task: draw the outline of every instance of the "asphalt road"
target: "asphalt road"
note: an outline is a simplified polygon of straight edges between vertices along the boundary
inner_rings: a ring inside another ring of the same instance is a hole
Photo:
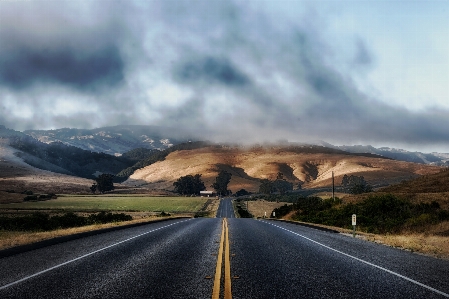
[[[449,262],[403,251],[343,235],[276,221],[232,218],[225,222],[220,218],[177,219],[96,235],[18,254],[0,259],[0,298],[211,298],[214,285],[218,281],[221,298],[225,298],[226,262],[220,267],[218,261],[230,259],[230,290],[233,298],[445,298],[449,297]],[[224,214],[229,200],[223,200]],[[229,232],[229,242],[224,232],[226,227]],[[216,275],[217,268],[221,275]]]
[[[231,199],[229,198],[225,198],[220,201],[220,204],[216,214],[217,219],[218,218],[235,218],[235,215]]]

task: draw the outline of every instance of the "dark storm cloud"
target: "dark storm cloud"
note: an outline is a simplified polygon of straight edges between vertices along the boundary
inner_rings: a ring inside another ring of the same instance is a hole
[[[324,40],[326,25],[316,12],[300,14],[292,22],[271,16],[270,12],[259,10],[259,5],[248,5],[243,2],[221,1],[158,1],[144,2],[94,1],[96,5],[83,1],[83,8],[65,6],[70,2],[58,2],[56,9],[51,5],[36,6],[24,19],[33,21],[14,22],[11,11],[19,15],[25,7],[20,5],[7,13],[0,9],[0,82],[2,108],[0,115],[4,123],[19,129],[74,126],[87,128],[120,124],[159,124],[186,128],[199,132],[209,131],[215,140],[259,142],[265,140],[287,139],[297,141],[322,139],[337,143],[400,142],[409,144],[446,142],[449,138],[449,121],[445,117],[449,112],[431,113],[411,113],[406,108],[392,107],[360,91],[356,83],[333,62],[332,40]],[[348,41],[353,50],[349,56],[344,56],[347,67],[357,69],[372,65],[376,58],[368,42],[360,36]],[[67,110],[78,104],[90,108],[71,113],[46,110],[48,114],[33,112],[59,105],[67,99]],[[12,112],[20,107],[19,103],[34,110],[22,118]]]
[[[355,43],[356,47],[356,53],[354,59],[354,64],[359,65],[368,65],[372,63],[373,59],[373,58],[366,45],[364,41],[360,38],[358,38]]]
[[[202,100],[196,103],[197,108],[189,117],[195,121],[204,117],[199,111],[207,102],[208,95],[206,85],[219,85],[224,89],[224,93],[232,91],[231,101],[235,101],[248,106],[248,110],[235,109],[232,114],[232,122],[220,122],[213,126],[219,132],[224,126],[229,129],[216,138],[231,139],[241,136],[241,140],[254,141],[266,139],[270,136],[292,140],[323,139],[338,143],[350,143],[359,142],[416,144],[445,142],[449,139],[448,123],[445,118],[433,118],[429,115],[409,112],[406,108],[392,107],[372,98],[360,91],[350,77],[341,73],[331,64],[326,61],[331,50],[331,41],[321,40],[320,32],[323,26],[317,21],[308,19],[304,26],[298,24],[279,32],[268,19],[243,8],[226,20],[225,15],[221,16],[221,26],[227,26],[223,31],[233,33],[218,41],[213,38],[207,38],[209,24],[207,20],[197,23],[198,33],[204,35],[204,43],[209,46],[216,45],[209,52],[220,52],[220,59],[213,59],[206,51],[203,58],[197,58],[183,62],[175,68],[174,78],[198,91],[198,86],[204,87],[199,92]],[[374,57],[365,41],[360,36],[353,40],[356,51],[351,66],[362,67],[370,66],[373,62]],[[271,80],[257,80],[264,77],[269,78],[272,73],[282,73],[300,92],[286,97],[285,91]],[[239,64],[242,60],[232,54],[237,50],[245,57],[245,65]],[[253,67],[253,72],[242,71],[242,66],[246,69],[249,64]],[[186,12],[190,20],[196,12]],[[250,27],[243,19],[254,21]],[[177,19],[178,23],[184,24],[182,18]],[[182,114],[177,114],[177,119],[183,118]]]
[[[47,83],[67,85],[80,90],[88,90],[100,86],[113,86],[120,82],[124,77],[123,70],[124,66],[124,62],[121,57],[118,49],[114,46],[107,46],[97,50],[92,51],[66,47],[48,50],[33,49],[28,47],[18,48],[11,53],[2,53],[0,57],[0,85],[15,89],[23,89],[31,86],[35,83]]]
[[[209,56],[190,60],[183,63],[174,69],[174,78],[183,83],[194,84],[198,83],[217,84],[224,85],[230,87],[242,87],[250,84],[250,79],[226,58],[218,58]]]

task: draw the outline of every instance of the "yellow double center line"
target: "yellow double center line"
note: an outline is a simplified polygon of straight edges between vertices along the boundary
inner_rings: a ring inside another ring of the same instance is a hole
[[[225,260],[224,292],[224,299],[232,299],[231,286],[230,263],[230,258],[229,239],[227,219],[223,217],[221,237],[219,251],[218,255],[213,289],[212,299],[219,299],[220,293],[221,276],[222,270],[223,252],[223,248],[225,252],[224,260]]]

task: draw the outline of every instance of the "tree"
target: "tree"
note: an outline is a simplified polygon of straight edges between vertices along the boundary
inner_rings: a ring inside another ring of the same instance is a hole
[[[278,179],[272,183],[275,190],[276,191],[277,191],[282,195],[283,195],[288,191],[294,190],[293,189],[293,183],[287,181],[283,179]]]
[[[252,194],[244,189],[242,189],[238,191],[234,194],[237,196],[242,196],[248,195]]]
[[[365,180],[363,176],[353,176],[355,175],[348,176],[345,174],[342,179],[342,183],[341,184],[344,190],[352,194],[358,194],[370,192],[372,191],[372,186],[368,184]]]
[[[94,195],[97,189],[97,185],[95,182],[90,188],[91,191]]]
[[[222,170],[221,170],[215,180],[215,184],[214,182],[211,187],[213,187],[216,191],[219,194],[223,195],[227,195],[229,192],[227,188],[232,176],[232,174],[226,171]]]
[[[276,181],[277,180],[284,180],[283,175],[283,173],[282,172],[278,172],[277,175]]]
[[[179,193],[183,195],[192,194],[199,194],[201,190],[202,191],[206,189],[205,185],[201,179],[202,174],[198,174],[194,175],[189,175],[180,177],[177,181],[173,183],[174,188],[175,192]]]
[[[275,191],[274,190],[273,182],[267,179],[263,179],[259,182],[261,183],[259,187],[259,192],[265,194],[269,195],[270,194]]]
[[[113,182],[114,176],[115,175],[109,174],[104,173],[100,175],[95,179],[97,185],[96,189],[101,193],[103,194],[104,192],[114,190]],[[93,191],[92,189],[93,185],[91,188],[92,192]]]

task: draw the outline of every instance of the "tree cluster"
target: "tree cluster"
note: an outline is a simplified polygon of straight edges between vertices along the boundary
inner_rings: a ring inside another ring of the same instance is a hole
[[[265,194],[271,194],[275,192],[279,192],[282,195],[286,194],[289,191],[293,190],[293,183],[289,182],[285,179],[284,179],[283,175],[280,171],[277,175],[277,176],[276,180],[272,181],[268,179],[264,179],[260,180],[261,184],[259,187],[259,192]]]
[[[180,194],[184,195],[199,194],[201,190],[202,191],[206,189],[205,185],[201,179],[202,174],[197,174],[193,175],[189,175],[180,177],[177,181],[173,183],[174,189],[174,191]]]
[[[356,176],[352,175],[348,176],[345,174],[342,179],[341,187],[342,186],[344,190],[344,191],[348,192],[352,194],[360,194],[370,192],[372,191],[372,186],[368,184],[365,180],[363,176]]]
[[[243,196],[250,195],[251,193],[244,189],[241,189],[234,194],[237,196]]]
[[[105,173],[100,175],[95,179],[95,183],[90,187],[91,192],[94,193],[98,190],[102,195],[105,192],[114,190],[114,186],[113,183],[114,179],[114,175],[110,174],[105,174]]]
[[[226,171],[222,170],[218,175],[216,178],[215,182],[213,183],[211,187],[213,187],[216,191],[219,194],[224,195],[228,195],[230,192],[227,188],[232,176],[232,174]]]

